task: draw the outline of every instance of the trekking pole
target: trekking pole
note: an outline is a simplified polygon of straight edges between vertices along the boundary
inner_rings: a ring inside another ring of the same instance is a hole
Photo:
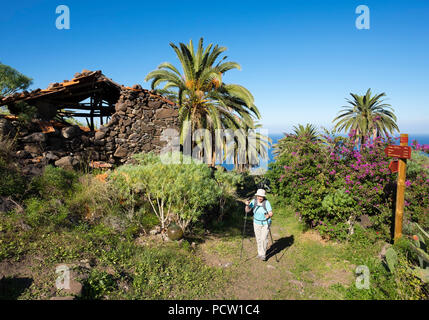
[[[266,219],[267,223],[269,232],[271,240],[272,245],[273,247],[274,243],[272,235],[270,226],[268,224],[268,220],[269,218]],[[279,261],[277,257],[277,253],[274,253],[276,260],[277,264]]]
[[[246,226],[247,220],[247,212],[245,208],[245,215],[243,229],[242,240],[241,245],[240,260],[242,259],[243,245],[245,233]]]

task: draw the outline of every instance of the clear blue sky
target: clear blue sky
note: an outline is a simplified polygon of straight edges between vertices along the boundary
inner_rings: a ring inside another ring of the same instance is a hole
[[[144,82],[145,75],[164,61],[179,64],[168,42],[187,42],[192,38],[196,43],[201,35],[207,43],[216,43],[227,47],[228,59],[241,63],[242,71],[234,70],[225,76],[225,82],[242,84],[252,92],[263,117],[262,122],[271,133],[290,131],[293,125],[309,123],[330,127],[332,121],[351,92],[363,94],[369,87],[375,92],[386,92],[390,104],[395,110],[401,132],[416,134],[429,134],[429,0],[394,1],[347,1],[299,1],[190,1],[35,1],[3,1],[0,18],[1,42],[0,61],[34,79],[33,89],[47,87],[49,83],[71,79],[74,74],[83,69],[102,70],[105,75],[122,84],[129,85],[139,83],[149,89],[149,83]],[[71,30],[59,30],[55,28],[56,6],[66,4],[70,8]],[[359,30],[355,27],[356,7],[363,4],[370,8],[370,30]]]

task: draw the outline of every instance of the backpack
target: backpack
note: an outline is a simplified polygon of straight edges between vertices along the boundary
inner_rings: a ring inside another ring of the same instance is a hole
[[[267,214],[266,203],[267,200],[265,198],[264,200],[260,206],[258,205],[257,204],[257,200],[255,197],[254,201],[255,200],[254,204],[255,203],[253,210],[253,213],[255,213],[255,211],[258,207],[262,207],[265,211]]]

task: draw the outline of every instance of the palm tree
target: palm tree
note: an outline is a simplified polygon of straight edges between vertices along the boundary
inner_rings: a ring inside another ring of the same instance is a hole
[[[318,141],[319,139],[319,132],[318,134],[317,129],[314,125],[310,124],[307,124],[304,126],[298,123],[298,127],[294,126],[294,135],[298,137],[298,138],[307,139],[310,141]]]
[[[255,167],[259,162],[260,158],[264,159],[268,159],[268,149],[272,142],[272,139],[256,131],[263,126],[260,124],[255,124],[254,128],[243,127],[241,130],[237,131],[232,142],[225,145],[224,159],[232,158],[234,166],[239,172]]]
[[[293,126],[293,134],[288,134],[284,133],[284,137],[278,140],[274,147],[274,152],[275,158],[279,158],[281,155],[290,153],[297,150],[297,145],[305,145],[310,142],[315,142],[320,141],[320,135],[317,130],[316,126],[309,124],[304,125],[298,124],[298,126]]]
[[[215,129],[230,129],[235,130],[246,127],[255,128],[254,119],[260,119],[260,113],[255,105],[253,95],[244,87],[237,84],[227,84],[222,81],[223,75],[228,71],[234,69],[242,69],[237,62],[225,62],[226,56],[218,59],[227,48],[216,45],[210,44],[204,49],[203,44],[203,38],[200,38],[196,52],[191,39],[188,45],[181,43],[177,46],[170,43],[180,62],[183,71],[183,75],[175,66],[168,62],[161,63],[157,69],[149,73],[146,77],[146,81],[152,80],[151,86],[154,90],[158,88],[157,92],[165,95],[179,105],[179,120],[181,127],[181,145],[185,143],[186,136],[184,133],[189,131],[193,132],[197,129],[209,129],[213,139]],[[214,148],[212,148],[211,165],[215,165]],[[192,140],[192,146],[196,143]],[[157,87],[164,84],[162,88]]]
[[[400,131],[396,123],[397,118],[393,112],[394,111],[389,104],[385,104],[381,98],[385,96],[385,93],[377,94],[373,96],[371,94],[371,89],[368,89],[365,95],[361,96],[353,93],[349,93],[353,98],[353,100],[346,99],[350,105],[344,106],[341,114],[332,121],[336,122],[334,130],[350,132],[354,131],[361,144],[365,143],[367,136],[368,138],[371,134],[374,139],[380,136],[386,136],[396,130]]]

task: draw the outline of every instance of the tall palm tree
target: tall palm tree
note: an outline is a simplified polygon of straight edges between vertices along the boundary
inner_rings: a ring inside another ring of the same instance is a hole
[[[354,131],[361,144],[365,143],[367,137],[372,136],[374,138],[381,136],[386,136],[396,130],[399,131],[396,121],[397,119],[390,105],[385,103],[381,98],[385,96],[385,93],[375,94],[373,97],[369,88],[365,95],[361,96],[353,93],[349,93],[353,98],[353,100],[346,99],[350,105],[342,106],[343,110],[339,112],[342,113],[332,121],[336,122],[334,130],[343,131]]]
[[[255,128],[254,119],[260,119],[259,109],[254,105],[254,99],[251,93],[243,86],[236,84],[225,84],[222,79],[226,72],[233,69],[242,69],[238,63],[224,61],[228,57],[218,58],[227,48],[211,44],[203,48],[203,38],[201,38],[195,51],[192,40],[186,45],[180,42],[179,46],[170,43],[180,62],[183,74],[173,64],[166,62],[159,65],[157,69],[149,73],[146,77],[146,81],[152,80],[151,87],[176,102],[179,106],[179,120],[181,127],[181,145],[185,143],[186,135],[182,134],[189,131],[193,132],[197,129],[209,129],[213,138],[216,129],[229,129],[236,130],[244,127]],[[215,157],[211,154],[211,165],[215,165],[214,161]],[[164,84],[162,88],[157,88],[162,84]]]

